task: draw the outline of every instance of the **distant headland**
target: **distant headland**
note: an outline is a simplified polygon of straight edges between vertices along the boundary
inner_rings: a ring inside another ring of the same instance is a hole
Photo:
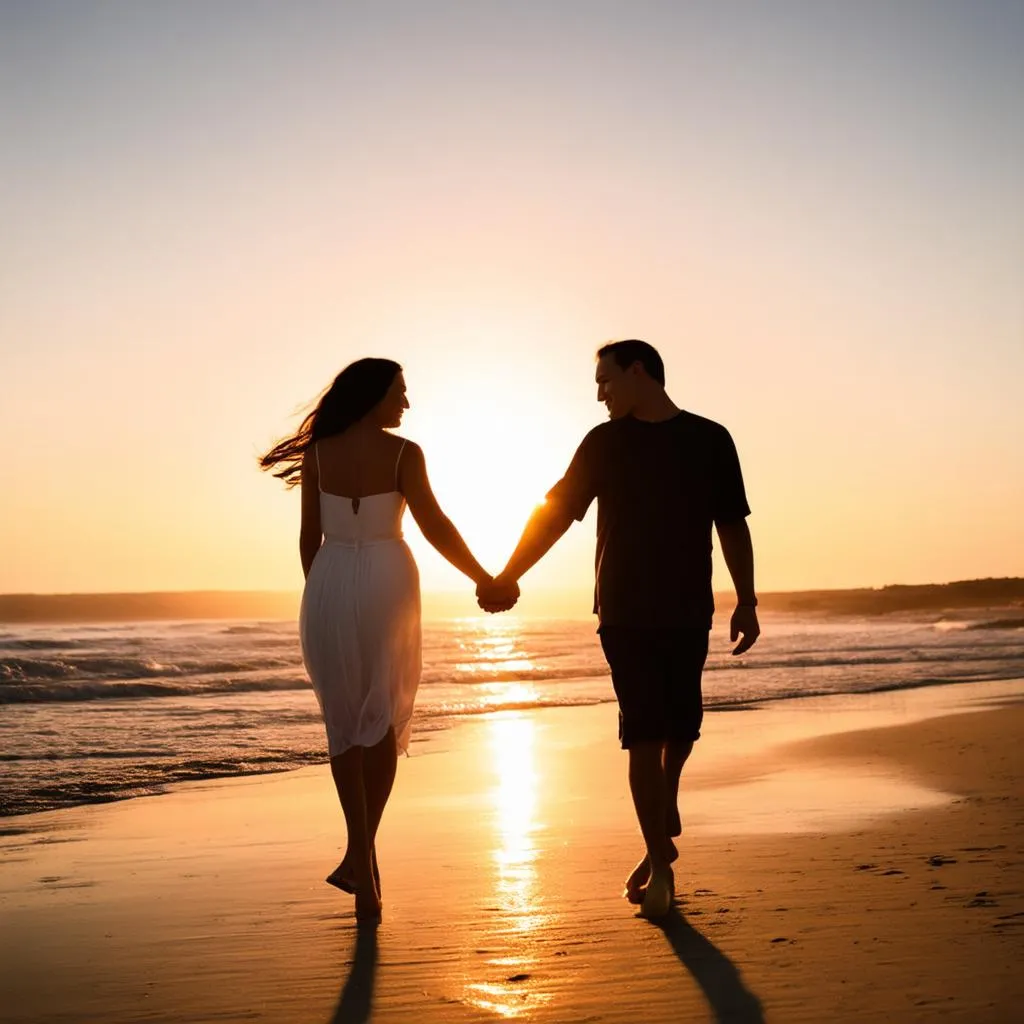
[[[1024,577],[978,579],[936,584],[909,585],[899,584],[876,588],[765,593],[759,597],[759,605],[766,609],[777,611],[850,615],[877,615],[891,613],[936,611],[978,608],[1024,607]]]
[[[0,622],[15,623],[134,621],[202,619],[286,619],[298,616],[299,594],[285,591],[194,591],[164,592],[69,594],[22,594],[0,595]],[[864,616],[920,612],[935,612],[989,608],[1024,609],[1024,578],[1010,577],[915,585],[898,584],[877,588],[760,593],[759,602],[762,610],[811,614]],[[524,603],[524,612],[555,617],[585,617],[589,610],[579,591],[568,595],[538,594],[539,600]],[[477,610],[468,594],[424,594],[424,615],[437,618],[474,614]],[[730,608],[731,594],[716,595],[720,612]]]

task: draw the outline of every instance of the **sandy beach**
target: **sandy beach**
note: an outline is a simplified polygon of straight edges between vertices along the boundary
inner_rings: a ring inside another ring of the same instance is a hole
[[[611,706],[494,713],[418,741],[403,763],[379,842],[385,919],[378,933],[356,933],[351,900],[321,881],[336,862],[344,832],[326,766],[255,778],[181,785],[165,795],[5,819],[0,826],[0,1020],[5,1022],[456,1021],[989,1021],[1017,1021],[1024,992],[1024,870],[1021,779],[1024,681],[779,702],[706,716],[703,738],[684,775],[684,834],[677,871],[678,908],[660,927],[639,919],[620,895],[622,880],[640,853]]]

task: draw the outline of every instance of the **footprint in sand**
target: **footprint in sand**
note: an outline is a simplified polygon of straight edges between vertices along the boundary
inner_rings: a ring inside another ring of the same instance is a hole
[[[37,880],[43,885],[51,889],[83,888],[96,886],[98,883],[93,880],[75,881],[67,876],[42,876]]]
[[[1015,912],[1004,915],[1000,915],[994,923],[994,927],[1001,928],[1024,926],[1024,912]]]
[[[988,891],[980,891],[965,905],[970,908],[977,907],[992,907],[999,906],[997,901],[991,898]]]

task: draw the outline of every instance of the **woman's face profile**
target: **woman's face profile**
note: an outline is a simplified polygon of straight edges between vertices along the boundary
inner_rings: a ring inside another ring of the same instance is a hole
[[[401,423],[404,411],[410,407],[406,392],[407,391],[403,373],[399,370],[384,397],[377,407],[378,418],[381,426],[389,428],[398,427]]]

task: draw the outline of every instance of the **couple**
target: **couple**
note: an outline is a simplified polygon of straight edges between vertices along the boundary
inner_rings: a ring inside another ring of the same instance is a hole
[[[326,881],[354,895],[357,922],[375,924],[381,917],[381,891],[374,839],[395,778],[397,754],[406,750],[421,667],[420,599],[417,567],[402,537],[401,520],[407,505],[428,542],[477,585],[478,602],[488,612],[508,611],[519,598],[518,581],[598,499],[595,605],[601,639],[619,706],[619,739],[629,754],[629,783],[646,853],[627,878],[624,895],[651,919],[668,913],[674,894],[675,837],[682,833],[677,804],[680,773],[701,728],[701,681],[713,611],[711,580],[711,528],[714,523],[739,600],[730,623],[735,655],[750,649],[759,634],[746,497],[735,447],[726,428],[676,407],[665,391],[663,363],[655,348],[640,340],[607,344],[598,351],[596,382],[610,419],[585,435],[564,476],[530,518],[507,566],[493,579],[480,565],[433,496],[420,446],[392,434],[409,405],[401,366],[386,359],[362,359],[343,369],[296,432],[263,455],[260,464],[290,485],[301,484],[300,556],[306,580],[300,615],[302,653],[325,721],[332,773],[347,826],[348,850]]]

